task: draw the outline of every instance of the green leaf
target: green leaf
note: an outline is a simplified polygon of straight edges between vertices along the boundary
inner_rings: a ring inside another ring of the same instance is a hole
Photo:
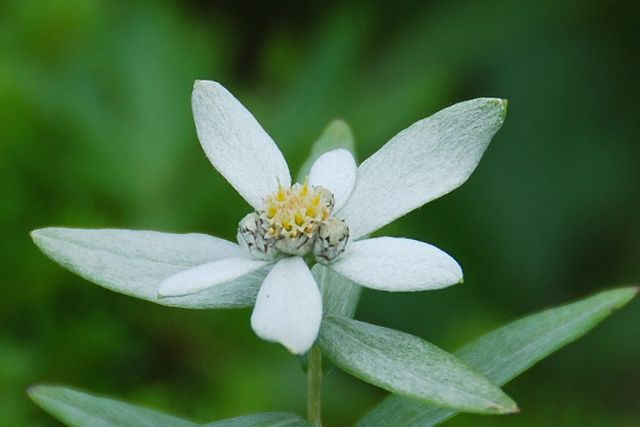
[[[302,182],[309,173],[312,165],[318,157],[327,152],[336,149],[343,148],[348,150],[355,156],[355,147],[353,135],[351,130],[347,123],[338,119],[330,123],[325,129],[319,138],[313,145],[310,154],[307,159],[301,167],[297,177],[297,182]]]
[[[515,403],[498,388],[448,353],[431,344],[409,334],[357,321],[343,317],[329,317],[324,319],[319,340],[323,352],[335,365],[361,379],[397,394],[440,406],[455,408],[466,412],[485,413],[509,413],[517,411]]]
[[[639,292],[637,287],[628,287],[601,292],[583,300],[526,317],[509,324],[489,333],[455,353],[463,361],[496,384],[501,386],[550,354],[582,336],[615,311],[629,302]],[[393,425],[399,427],[421,427],[434,426],[455,415],[456,411],[429,406],[416,401],[392,395],[367,414],[356,426],[361,427],[370,427],[384,425],[393,419]]]
[[[217,421],[205,424],[200,424],[168,415],[152,410],[135,406],[127,403],[82,392],[62,386],[41,385],[32,387],[28,390],[28,394],[35,403],[57,419],[69,426],[76,427],[193,427],[201,426],[206,427],[309,427],[308,423],[297,415],[285,413],[267,413],[255,414]]]
[[[187,296],[158,298],[157,291],[163,280],[174,274],[192,267],[232,256],[242,256],[242,250],[233,243],[204,234],[175,234],[150,231],[119,230],[111,229],[94,230],[63,228],[47,228],[33,231],[31,235],[37,246],[48,256],[59,264],[84,278],[108,289],[121,293],[164,305],[188,308],[230,308],[250,306],[254,303],[258,289],[268,271],[268,266],[234,281]]]
[[[323,310],[325,316],[333,316],[331,315],[353,318],[355,313],[362,290],[362,287],[350,280],[340,275],[333,270],[317,263],[311,270],[320,288],[323,298]]]
[[[297,415],[285,413],[262,413],[260,414],[254,414],[205,424],[203,427],[310,427],[310,425],[303,419]]]
[[[89,426],[94,427],[192,427],[198,426],[198,424],[159,412],[118,401],[85,393],[68,388],[57,386],[41,385],[29,388],[28,393],[33,401],[50,414],[62,422],[69,426],[85,427]]]

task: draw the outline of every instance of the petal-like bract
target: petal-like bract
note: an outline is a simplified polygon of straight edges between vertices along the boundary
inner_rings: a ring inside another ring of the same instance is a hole
[[[336,211],[342,207],[347,200],[353,189],[355,183],[357,166],[352,154],[347,149],[336,149],[323,154],[314,162],[310,170],[309,177],[309,184],[313,186],[319,185],[329,190],[333,195],[335,200],[334,211]]]
[[[347,202],[335,216],[345,218],[354,239],[374,231],[420,206],[453,190],[465,182],[475,168],[493,136],[502,125],[506,111],[506,100],[492,98],[480,98],[456,104],[414,124],[402,131],[358,167],[355,187]]]
[[[322,298],[318,287],[311,273],[301,257],[290,257],[279,261],[267,276],[259,291],[251,318],[251,324],[253,329],[258,336],[268,341],[278,342],[282,344],[291,352],[295,354],[302,354],[309,350],[315,341],[319,330],[322,317]]]
[[[458,283],[462,280],[462,271],[457,262],[450,256],[434,246],[414,240],[402,238],[382,237],[351,242],[346,254],[328,266],[338,273],[363,286],[374,289],[390,291],[418,291],[443,288]]]
[[[230,92],[217,82],[200,80],[195,82],[192,97],[192,106],[198,137],[207,157],[213,165],[251,206],[258,210],[263,209],[263,197],[276,191],[279,185],[288,187],[291,182],[288,166],[281,152],[273,141],[252,115]]]
[[[249,306],[253,304],[258,288],[268,271],[268,266],[236,281],[191,296],[176,298],[158,298],[158,288],[165,279],[189,268],[226,258],[243,256],[244,252],[237,244],[203,234],[179,234],[132,230],[102,229],[45,228],[33,231],[31,235],[34,241],[45,254],[55,261],[84,278],[108,289],[164,305],[192,308],[225,308]]]
[[[235,257],[224,259],[201,265],[182,271],[164,280],[158,290],[159,297],[179,297],[197,293],[211,287],[217,286],[237,280],[260,269],[268,264],[269,262],[250,259],[245,257]]]

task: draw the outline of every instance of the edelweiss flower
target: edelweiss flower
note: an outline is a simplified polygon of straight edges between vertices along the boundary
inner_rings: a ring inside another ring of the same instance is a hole
[[[497,99],[482,98],[457,104],[414,124],[397,135],[358,167],[350,151],[339,149],[322,154],[313,164],[305,182],[292,184],[288,166],[277,146],[247,109],[221,85],[210,81],[195,81],[192,103],[198,137],[209,160],[254,210],[238,222],[238,245],[208,236],[117,230],[78,230],[53,228],[34,231],[33,238],[46,254],[77,273],[106,287],[164,304],[195,308],[247,306],[255,303],[250,323],[257,335],[266,340],[281,343],[294,354],[306,353],[316,339],[322,319],[322,296],[307,264],[318,262],[356,283],[367,288],[389,291],[416,291],[441,288],[461,282],[463,272],[455,260],[434,246],[410,239],[388,237],[366,238],[369,234],[418,207],[458,187],[469,177],[504,118],[507,102]]]
[[[185,270],[165,280],[158,289],[161,296],[180,296],[194,293],[213,286],[219,286],[273,264],[257,295],[251,321],[254,332],[265,340],[280,342],[293,353],[305,353],[316,339],[322,316],[322,298],[317,285],[303,257],[310,255],[336,272],[365,287],[390,291],[414,291],[440,288],[461,282],[462,270],[453,258],[433,246],[413,240],[387,237],[358,240],[409,211],[461,184],[471,172],[485,147],[460,145],[461,135],[451,135],[450,141],[443,140],[429,145],[429,125],[420,122],[398,135],[358,168],[349,150],[339,149],[325,153],[315,161],[305,182],[292,185],[288,167],[278,147],[249,112],[219,83],[207,81],[196,81],[192,101],[198,136],[208,158],[214,166],[255,210],[240,222],[237,241],[245,249],[244,256],[235,256]]]

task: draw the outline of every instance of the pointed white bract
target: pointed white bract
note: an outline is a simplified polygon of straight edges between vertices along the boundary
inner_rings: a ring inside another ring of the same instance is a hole
[[[412,125],[395,136],[379,150],[361,164],[358,169],[355,187],[346,205],[336,214],[346,220],[354,240],[374,231],[424,204],[453,190],[465,182],[477,165],[491,139],[501,126],[506,112],[506,101],[492,98],[481,98],[458,103]]]
[[[176,234],[151,231],[100,229],[93,230],[53,227],[32,231],[31,236],[38,247],[53,260],[84,278],[113,291],[165,305],[196,309],[243,307],[253,305],[258,287],[266,274],[266,269],[258,271],[224,287],[180,298],[158,298],[158,289],[163,280],[186,269],[213,261],[244,255],[244,251],[237,245],[222,239],[201,234]]]
[[[312,346],[316,338],[320,327],[322,315],[322,298],[318,287],[311,273],[301,257],[291,257],[279,261],[267,276],[259,291],[251,318],[251,326],[258,336],[268,341],[273,341],[281,343],[293,354],[303,354]]]
[[[213,165],[251,206],[261,210],[264,196],[278,190],[278,185],[289,186],[291,182],[288,166],[278,147],[246,108],[226,89],[217,82],[197,80],[194,85],[192,97],[192,106],[198,137],[207,156]]]
[[[421,291],[442,288],[459,283],[462,279],[462,271],[459,265],[451,256],[431,245],[411,239],[386,237],[375,238],[352,242],[347,253],[329,266],[334,270],[349,279],[363,286],[374,289],[389,291]]]
[[[256,211],[240,224],[239,236],[243,237],[246,248],[214,237],[197,234],[173,234],[142,231],[51,228],[33,231],[32,237],[42,251],[59,263],[83,277],[109,289],[165,305],[192,308],[228,308],[255,305],[250,322],[257,335],[266,340],[281,343],[294,354],[302,354],[312,346],[318,334],[323,313],[321,293],[302,256],[312,255],[325,265],[321,268],[348,283],[354,296],[360,293],[357,285],[385,291],[415,291],[441,288],[461,282],[463,272],[455,260],[434,246],[408,239],[386,237],[357,240],[421,205],[454,189],[469,177],[504,118],[507,101],[485,98],[459,103],[415,124],[398,134],[358,168],[352,154],[346,149],[335,149],[320,155],[310,168],[307,185],[291,185],[290,173],[281,152],[248,110],[220,84],[212,81],[195,81],[192,102],[197,133],[202,146],[212,164]],[[344,127],[333,127],[339,137],[345,137]],[[355,308],[348,305],[339,309],[352,314]]]
[[[158,291],[159,297],[178,297],[196,293],[212,287],[222,285],[239,279],[244,276],[252,273],[269,264],[264,261],[255,260],[244,257],[234,257],[232,258],[227,258],[194,267],[180,272],[165,279],[160,285]]]
[[[315,186],[319,185],[325,187],[333,193],[335,202],[334,209],[336,211],[340,209],[347,200],[352,191],[355,184],[357,166],[352,154],[348,150],[342,149],[337,149],[328,152],[320,156],[314,163],[311,168],[308,179],[310,185]]]

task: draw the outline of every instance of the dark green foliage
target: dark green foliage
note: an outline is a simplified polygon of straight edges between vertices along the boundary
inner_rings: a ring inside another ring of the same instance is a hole
[[[204,232],[233,240],[237,221],[250,209],[207,162],[196,140],[189,99],[194,78],[219,79],[249,107],[281,147],[295,171],[322,130],[334,117],[344,118],[352,127],[360,161],[409,124],[457,101],[488,95],[510,99],[509,117],[473,176],[462,188],[385,228],[384,235],[406,235],[437,245],[457,258],[465,271],[465,284],[442,291],[403,295],[363,291],[358,319],[416,334],[449,351],[512,318],[619,283],[640,279],[640,180],[638,132],[640,58],[637,53],[637,5],[602,1],[520,2],[501,0],[481,2],[328,2],[288,7],[279,2],[244,8],[231,1],[207,2],[96,0],[30,1],[0,1],[0,265],[4,280],[0,312],[0,425],[55,425],[25,395],[27,385],[43,382],[62,382],[202,420],[226,418],[249,412],[304,412],[304,380],[295,361],[277,346],[262,342],[250,331],[248,310],[199,312],[162,307],[106,291],[70,274],[45,258],[29,239],[28,231],[47,226],[142,228],[176,232]],[[640,316],[636,303],[585,340],[544,363],[506,391],[523,405],[523,415],[499,418],[457,417],[451,425],[544,426],[552,412],[559,426],[635,425],[640,416],[637,404],[640,348]],[[380,391],[337,373],[328,377],[326,386],[341,391],[325,396],[327,426],[349,425],[382,398]],[[558,414],[558,398],[571,403]]]

